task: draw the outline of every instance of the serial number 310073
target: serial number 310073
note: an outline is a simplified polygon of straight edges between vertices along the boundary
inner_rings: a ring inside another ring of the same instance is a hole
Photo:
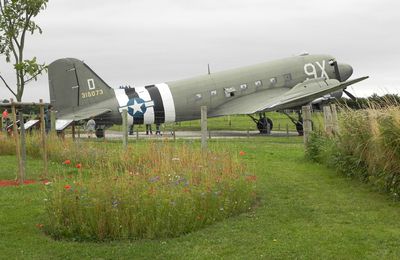
[[[83,99],[99,96],[104,94],[103,90],[99,89],[101,90],[94,90],[86,92],[81,92],[81,98]]]

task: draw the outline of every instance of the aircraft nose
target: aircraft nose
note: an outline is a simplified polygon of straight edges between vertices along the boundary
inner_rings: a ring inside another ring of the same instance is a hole
[[[342,63],[338,64],[338,65],[341,78],[342,81],[346,81],[349,77],[350,78],[353,73],[353,69],[349,64]]]

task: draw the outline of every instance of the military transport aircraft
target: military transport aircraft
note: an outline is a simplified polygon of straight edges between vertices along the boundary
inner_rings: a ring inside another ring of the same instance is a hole
[[[191,120],[200,118],[201,106],[207,106],[209,118],[227,115],[245,114],[252,117],[261,133],[271,129],[273,124],[271,120],[265,116],[265,112],[274,111],[282,111],[286,109],[298,109],[303,105],[328,99],[342,95],[343,91],[348,94],[345,88],[369,77],[363,77],[347,81],[353,73],[352,66],[337,62],[334,57],[327,55],[315,55],[303,54],[288,58],[256,65],[203,75],[187,79],[131,88],[112,88],[82,61],[72,58],[59,59],[49,65],[49,83],[51,104],[57,112],[57,130],[61,130],[72,122],[94,118],[98,129],[103,130],[110,125],[123,123],[121,113],[123,109],[128,109],[128,124],[158,124]],[[259,114],[259,119],[252,115]],[[297,122],[301,129],[301,122]]]

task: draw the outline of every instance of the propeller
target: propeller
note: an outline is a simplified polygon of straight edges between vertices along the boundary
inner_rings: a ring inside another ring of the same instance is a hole
[[[342,82],[341,76],[338,64],[336,60],[334,59],[333,59],[329,61],[329,64],[334,67],[334,70],[338,81],[341,82]],[[355,96],[345,89],[343,89],[343,92],[354,101],[358,100],[357,99]]]
[[[343,89],[343,92],[354,101],[358,100],[357,99],[355,96],[345,89]]]

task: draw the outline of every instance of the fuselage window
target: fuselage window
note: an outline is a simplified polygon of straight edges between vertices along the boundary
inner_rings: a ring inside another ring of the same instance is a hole
[[[270,82],[273,87],[277,82],[277,79],[278,78],[274,77],[270,79]]]
[[[255,86],[258,87],[262,87],[262,85],[263,85],[261,80],[257,80],[256,82],[255,80]]]
[[[232,87],[228,88],[225,88],[224,90],[226,98],[227,97],[234,97],[235,95],[236,89]]]
[[[198,100],[202,99],[202,94],[199,93],[195,95],[195,99]]]
[[[213,90],[211,91],[210,92],[211,97],[212,96],[216,96],[217,94],[217,90]]]
[[[247,84],[242,84],[241,83],[240,88],[242,91],[247,89],[248,88]]]

